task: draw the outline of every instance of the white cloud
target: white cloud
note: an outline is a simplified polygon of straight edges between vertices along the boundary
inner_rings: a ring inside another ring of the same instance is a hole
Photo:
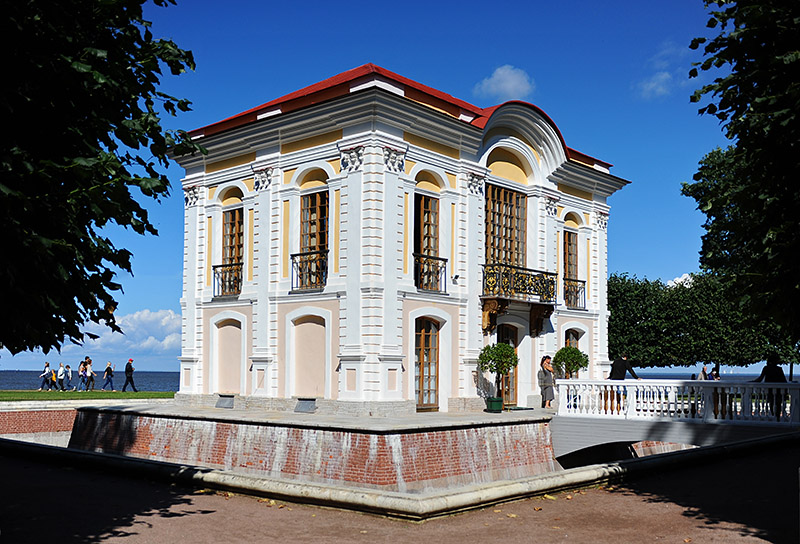
[[[495,70],[493,74],[489,77],[476,84],[473,91],[475,95],[488,98],[495,98],[502,102],[514,99],[523,99],[532,93],[535,88],[534,80],[523,70],[510,65],[503,65]]]
[[[662,71],[656,73],[637,84],[639,95],[643,99],[648,100],[668,95],[671,93],[673,86],[673,76],[668,72]]]
[[[688,273],[684,273],[684,274],[671,280],[667,281],[667,286],[670,287],[680,284],[683,284],[687,286],[690,286],[692,282],[692,276]]]

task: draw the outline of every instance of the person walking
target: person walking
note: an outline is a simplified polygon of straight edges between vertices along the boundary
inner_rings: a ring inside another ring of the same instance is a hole
[[[59,391],[65,391],[64,380],[66,373],[63,363],[59,363],[59,368],[57,374],[57,387]]]
[[[541,369],[538,373],[538,379],[542,397],[541,408],[552,408],[551,403],[554,398],[554,374],[550,356],[545,355],[540,362]]]
[[[94,391],[95,379],[96,374],[92,369],[92,361],[87,355],[86,360],[85,369],[87,378],[86,391]]]
[[[66,390],[71,391],[75,391],[75,387],[71,386],[72,375],[72,371],[70,366],[68,363],[65,367],[66,385]]]
[[[102,391],[106,391],[106,386],[110,386],[111,391],[115,391],[113,384],[113,380],[114,370],[110,361],[108,361],[105,369],[103,377],[104,379],[104,383],[101,389]]]
[[[127,362],[125,368],[125,382],[121,391],[125,392],[129,383],[134,392],[138,392],[137,388],[135,387],[133,377],[133,373],[135,369],[132,364],[133,360],[131,357]]]
[[[53,386],[52,377],[52,373],[50,367],[49,362],[46,361],[43,371],[39,376],[42,380],[40,387],[37,391],[42,391],[46,387],[49,392]]]
[[[87,391],[87,385],[86,368],[85,361],[81,361],[78,368],[79,384],[77,390],[80,391]]]

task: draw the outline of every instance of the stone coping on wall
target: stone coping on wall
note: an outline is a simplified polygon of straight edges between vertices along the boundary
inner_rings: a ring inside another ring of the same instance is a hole
[[[102,406],[82,407],[81,410],[94,410],[106,412],[121,412],[152,417],[223,422],[235,422],[258,425],[307,429],[337,430],[373,434],[385,434],[408,433],[525,424],[548,423],[555,414],[553,410],[515,410],[494,414],[480,412],[422,413],[399,417],[377,417],[298,413],[283,411],[261,411],[250,409],[235,409],[165,404],[145,406]]]
[[[101,407],[108,407],[125,408],[131,406],[154,405],[169,404],[173,403],[173,399],[154,399],[93,399],[26,401],[8,401],[0,402],[0,412],[15,411],[48,410],[56,410]]]

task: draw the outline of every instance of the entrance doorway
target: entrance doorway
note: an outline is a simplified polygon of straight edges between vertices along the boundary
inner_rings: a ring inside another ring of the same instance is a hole
[[[439,324],[434,320],[427,318],[418,318],[415,323],[415,384],[416,406],[418,412],[429,411],[438,411],[439,344]]]
[[[503,376],[502,382],[504,407],[517,406],[517,399],[518,383],[517,385],[518,368],[514,367],[508,373]],[[497,333],[498,343],[507,343],[517,350],[518,342],[518,329],[511,325],[503,324],[498,326]]]

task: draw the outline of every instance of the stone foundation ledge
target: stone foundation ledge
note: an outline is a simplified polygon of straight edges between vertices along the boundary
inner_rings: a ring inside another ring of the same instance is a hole
[[[416,403],[412,400],[384,401],[352,401],[325,399],[316,399],[310,404],[297,397],[287,398],[278,398],[255,396],[208,394],[196,394],[176,393],[174,400],[175,405],[179,406],[213,408],[218,406],[222,398],[232,404],[231,408],[239,410],[250,410],[288,412],[301,411],[313,407],[313,413],[324,415],[387,417],[409,416],[416,414]],[[482,412],[486,407],[484,399],[477,397],[472,398],[448,398],[448,408],[450,412]]]

